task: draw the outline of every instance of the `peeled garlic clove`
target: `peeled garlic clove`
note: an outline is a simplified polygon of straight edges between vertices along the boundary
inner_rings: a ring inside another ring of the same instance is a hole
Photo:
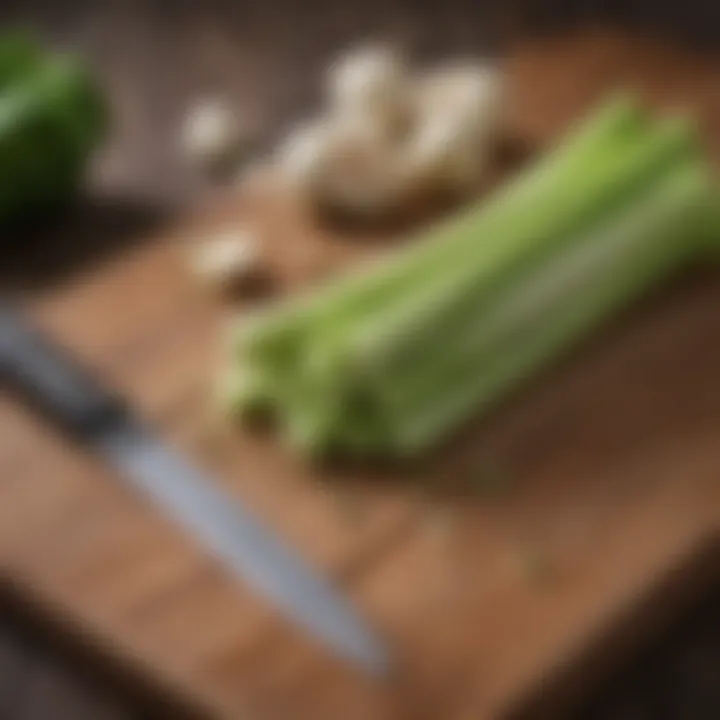
[[[494,139],[500,116],[499,110],[500,78],[496,70],[487,66],[465,64],[445,67],[427,74],[417,81],[415,91],[416,130],[408,145],[409,161],[420,175],[424,175],[427,182],[435,184],[439,189],[463,192],[471,190],[478,182],[487,164],[490,144]]]
[[[357,49],[338,59],[331,67],[327,80],[331,112],[368,113],[389,124],[399,121],[407,106],[409,91],[408,70],[405,60],[397,50],[389,46],[379,45],[371,45]]]
[[[443,67],[432,72],[421,78],[416,85],[415,109],[416,123],[420,126],[426,123],[441,122],[452,124],[456,127],[456,133],[466,139],[460,142],[469,142],[473,135],[485,146],[494,141],[501,119],[502,101],[501,94],[502,86],[500,72],[491,66],[465,64]]]
[[[279,150],[277,161],[280,170],[288,180],[303,190],[309,190],[315,185],[322,174],[335,141],[332,129],[327,121],[322,120],[302,125],[290,134]]]
[[[495,66],[479,63],[458,63],[442,66],[427,73],[416,81],[414,94],[415,98],[414,106],[416,115],[421,118],[425,118],[446,112],[455,114],[486,127],[492,122],[498,121],[501,102],[501,74]]]
[[[292,134],[280,152],[279,163],[286,177],[317,206],[361,214],[377,212],[391,202],[391,195],[395,194],[390,170],[389,155],[392,151],[382,126],[370,113],[356,114],[346,112],[328,117],[302,127]]]
[[[444,168],[458,137],[458,120],[452,114],[443,114],[436,117],[426,118],[416,129],[406,148],[406,162],[414,174],[439,182],[443,180]]]
[[[242,124],[231,108],[223,100],[216,99],[200,102],[189,112],[184,121],[181,132],[181,145],[184,153],[194,162],[204,168],[213,169],[224,162],[232,159],[240,153],[243,144],[249,140],[249,127]]]
[[[387,142],[386,136],[371,123],[336,120],[334,141],[327,158],[327,162],[318,187],[318,199],[322,205],[363,217],[376,216],[386,214],[402,202],[407,190],[407,179],[404,166],[400,162],[395,148]]]
[[[474,136],[464,133],[459,118],[451,114],[442,113],[436,117],[431,117],[418,127],[404,149],[403,160],[408,172],[414,179],[414,183],[426,193],[433,194],[453,192],[464,182],[469,184],[470,168],[479,165],[486,154]]]
[[[198,278],[211,287],[225,290],[237,287],[258,277],[262,268],[262,255],[260,243],[256,235],[245,229],[225,230],[216,236],[203,242],[193,250],[191,258],[191,267]]]
[[[433,159],[428,149],[428,155],[434,163],[430,171],[436,174],[439,182],[443,184],[443,189],[453,192],[464,192],[472,190],[478,183],[489,162],[489,138],[479,131],[477,127],[461,116],[454,118],[438,118],[434,120],[437,130],[434,135],[436,143],[437,153]],[[433,133],[431,127],[428,132],[429,140],[428,146],[432,144]]]

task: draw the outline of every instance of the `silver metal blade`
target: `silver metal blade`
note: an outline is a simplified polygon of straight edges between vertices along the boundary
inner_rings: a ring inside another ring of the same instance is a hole
[[[336,652],[375,675],[383,675],[388,668],[388,659],[383,646],[328,581],[315,572],[296,555],[284,547],[274,535],[237,502],[220,491],[211,480],[189,466],[177,455],[140,427],[128,424],[123,430],[115,430],[96,445],[102,454],[131,481],[198,538],[208,548],[244,579],[251,587],[273,601],[282,611],[322,640]]]

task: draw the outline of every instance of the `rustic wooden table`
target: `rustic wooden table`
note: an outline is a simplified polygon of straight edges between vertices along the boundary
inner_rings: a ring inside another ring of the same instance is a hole
[[[326,3],[180,2],[77,1],[60,4],[16,1],[3,4],[0,18],[36,24],[53,42],[85,48],[107,78],[117,102],[118,125],[115,143],[101,163],[95,182],[101,199],[66,219],[62,228],[52,233],[39,261],[28,264],[21,251],[5,275],[22,284],[48,282],[116,250],[119,242],[143,235],[162,215],[202,194],[204,184],[178,158],[172,132],[187,105],[201,92],[228,92],[264,117],[270,132],[313,102],[318,89],[313,80],[331,52],[353,38],[386,34],[403,39],[427,57],[449,48],[456,52],[490,48],[498,42],[498,4],[474,4],[466,1],[410,3]],[[648,664],[597,703],[588,718],[680,718],[692,720],[717,717],[720,701],[712,668],[718,666],[719,622],[713,617],[717,598]],[[92,689],[106,680],[77,681],[74,670],[55,672],[44,656],[44,643],[17,630],[17,613],[6,614],[1,656],[4,677],[21,678],[11,683],[16,692],[2,692],[1,717],[12,716],[11,697],[18,717],[51,717],[46,707],[37,706],[38,687],[55,687],[52,717],[158,717],[162,711],[156,704],[145,710],[145,698],[135,699],[137,692]],[[556,2],[542,5],[541,19],[579,16],[578,3]],[[68,703],[63,715],[57,711],[62,702]],[[674,17],[666,11],[663,22]]]

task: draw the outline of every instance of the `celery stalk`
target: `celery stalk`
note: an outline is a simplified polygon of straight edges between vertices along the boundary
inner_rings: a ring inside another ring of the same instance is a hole
[[[471,314],[463,323],[472,328],[472,314],[477,306],[492,299],[516,275],[544,258],[550,249],[575,240],[573,236],[595,218],[640,190],[651,176],[689,152],[692,136],[686,124],[672,119],[661,124],[621,157],[611,155],[604,166],[582,177],[554,204],[529,205],[526,214],[497,230],[492,243],[476,253],[476,257],[466,253],[459,268],[438,275],[414,293],[408,293],[403,302],[363,323],[356,321],[339,333],[316,339],[303,365],[297,367],[293,383],[309,387],[313,396],[333,399],[323,407],[326,419],[322,425],[328,428],[338,424],[342,416],[348,414],[347,394],[365,392],[382,396],[382,387],[401,386],[413,377],[413,359],[427,353],[430,357],[419,362],[425,366],[441,365],[449,350],[443,340],[443,331],[452,328],[454,322],[469,310]],[[341,377],[346,389],[340,393]],[[316,436],[317,444],[328,441]]]
[[[708,235],[711,182],[695,148],[693,129],[683,117],[649,123],[627,97],[620,97],[584,122],[562,145],[478,207],[432,229],[411,247],[403,248],[378,264],[270,311],[247,327],[238,345],[246,375],[235,375],[235,402],[276,409],[293,445],[313,454],[335,449],[352,454],[409,456],[435,446],[475,411],[484,411],[698,251],[701,234]]]
[[[564,194],[551,203],[544,199],[536,203],[528,203],[523,213],[495,230],[491,243],[487,237],[480,252],[465,255],[446,273],[439,272],[420,292],[410,293],[391,311],[371,317],[369,322],[348,326],[349,363],[369,365],[371,373],[381,373],[398,359],[403,363],[411,353],[436,343],[443,329],[466,307],[484,292],[489,295],[509,277],[536,262],[554,247],[573,240],[573,235],[629,198],[651,179],[680,158],[691,154],[693,134],[684,118],[670,118],[663,122],[621,157],[612,156],[601,166],[587,169]],[[338,362],[348,362],[345,357]]]
[[[641,134],[644,120],[636,104],[625,95],[620,95],[587,120],[562,144],[514,182],[500,190],[495,197],[433,228],[411,246],[402,249],[383,261],[372,271],[365,271],[344,277],[301,299],[296,298],[260,317],[248,327],[243,325],[238,344],[242,352],[262,361],[291,352],[299,337],[323,323],[343,323],[354,313],[364,313],[382,306],[389,296],[401,294],[419,276],[435,270],[439,262],[453,262],[464,247],[476,243],[480,230],[478,223],[502,222],[516,213],[529,198],[543,196],[559,191],[561,185],[572,181],[579,168],[602,161],[602,155],[627,141],[631,142]]]
[[[508,293],[507,304],[496,310],[497,316],[507,324],[492,351],[481,341],[477,355],[468,354],[457,367],[438,370],[434,383],[425,391],[406,399],[403,408],[395,407],[395,415],[389,423],[395,430],[395,450],[405,456],[434,446],[470,415],[486,409],[584,337],[596,327],[697,253],[696,232],[699,209],[706,203],[711,190],[711,183],[706,170],[695,165],[684,169],[663,182],[659,188],[635,207],[550,261],[531,283]],[[478,329],[481,339],[485,327],[481,324]]]
[[[487,203],[428,233],[418,246],[402,251],[375,270],[366,271],[363,275],[340,283],[347,291],[348,281],[352,291],[340,299],[332,298],[332,288],[319,292],[302,302],[296,311],[276,310],[258,321],[245,337],[245,364],[262,366],[263,375],[274,378],[265,404],[276,406],[294,402],[293,395],[304,394],[308,378],[319,372],[325,382],[330,375],[320,361],[320,370],[311,369],[319,363],[314,356],[335,344],[335,336],[357,326],[363,316],[370,324],[387,316],[391,307],[413,301],[416,293],[440,274],[455,267],[460,256],[465,262],[476,255],[492,254],[493,250],[483,239],[490,237],[496,238],[533,207],[538,211],[551,207],[558,196],[572,191],[578,173],[585,167],[607,164],[610,158],[618,159],[629,153],[632,161],[634,146],[648,134],[637,107],[623,96],[606,106],[557,149],[531,170],[502,190]],[[301,316],[305,316],[305,324],[298,322]],[[315,393],[328,393],[319,387]]]

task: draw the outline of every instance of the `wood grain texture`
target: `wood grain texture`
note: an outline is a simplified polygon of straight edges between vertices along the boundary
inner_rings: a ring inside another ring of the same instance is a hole
[[[416,484],[357,470],[352,477],[319,477],[271,440],[209,422],[207,396],[219,356],[217,333],[229,309],[195,287],[185,268],[185,243],[199,232],[240,220],[260,226],[272,247],[276,270],[290,290],[378,249],[378,245],[321,231],[286,195],[228,197],[163,237],[35,299],[37,318],[136,402],[171,442],[186,451],[336,579],[393,646],[400,662],[398,676],[386,686],[372,683],[337,662],[206,557],[196,545],[98,463],[70,447],[28,413],[9,401],[0,405],[0,554],[3,570],[76,621],[99,641],[204,705],[217,717],[270,719],[499,718],[542,707],[572,699],[564,677],[580,692],[601,646],[629,647],[653,614],[647,608],[674,604],[717,559],[720,459],[716,446],[720,427],[720,280],[713,272],[698,273],[641,306],[484,421],[470,428],[444,453],[414,470]],[[511,110],[507,131],[531,145],[544,145],[607,89],[623,82],[640,86],[653,104],[691,106],[700,118],[713,156],[718,150],[720,67],[647,41],[597,34],[520,46],[507,60]],[[512,479],[512,486],[496,497],[454,481],[479,464],[493,466]]]

